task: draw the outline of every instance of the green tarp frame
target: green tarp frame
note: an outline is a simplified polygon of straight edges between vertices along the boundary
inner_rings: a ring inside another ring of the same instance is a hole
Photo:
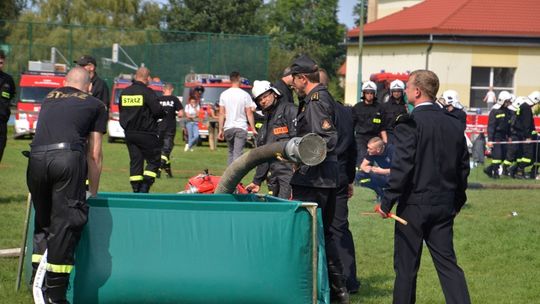
[[[72,303],[313,303],[329,303],[323,232],[320,210],[315,218],[315,208],[301,202],[283,200],[270,196],[248,195],[204,195],[101,193],[97,198],[89,199],[90,210],[88,222],[84,230],[76,252],[76,263],[68,296]],[[27,281],[30,275],[30,259],[32,247],[31,227],[27,244],[26,273]]]

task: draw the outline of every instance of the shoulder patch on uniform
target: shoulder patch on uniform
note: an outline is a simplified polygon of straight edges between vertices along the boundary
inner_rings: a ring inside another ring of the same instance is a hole
[[[332,126],[329,120],[328,119],[324,119],[321,126],[323,130],[329,130]]]
[[[319,92],[316,92],[312,95],[311,96],[310,101],[318,101],[319,99]]]

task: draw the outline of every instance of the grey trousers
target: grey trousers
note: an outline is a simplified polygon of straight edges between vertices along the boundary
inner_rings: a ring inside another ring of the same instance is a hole
[[[240,128],[231,128],[233,129],[228,129],[224,131],[224,135],[227,142],[228,148],[228,163],[229,165],[237,158],[241,155],[243,151],[243,147],[246,145],[248,131]]]

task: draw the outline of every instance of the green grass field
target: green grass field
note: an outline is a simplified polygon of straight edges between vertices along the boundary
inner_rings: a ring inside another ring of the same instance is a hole
[[[459,263],[465,271],[473,303],[538,303],[538,278],[540,274],[540,208],[540,190],[497,190],[468,190],[469,201],[455,221],[455,246]],[[394,274],[393,269],[393,222],[361,213],[372,211],[374,194],[366,189],[355,188],[355,194],[349,204],[350,212],[349,218],[356,245],[358,276],[362,284],[360,292],[352,297],[352,303],[391,303]],[[14,140],[10,138],[0,168],[0,249],[20,247],[24,220],[27,189],[25,180],[26,160],[19,152],[28,148],[29,140]],[[223,144],[216,152],[211,152],[205,144],[191,152],[183,152],[183,143],[178,139],[172,155],[173,179],[162,178],[153,185],[152,192],[174,193],[182,190],[188,178],[208,168],[212,174],[220,175],[226,167],[226,149]],[[104,141],[104,166],[100,191],[130,192],[127,149],[123,143],[108,144]],[[437,276],[426,247],[422,261],[417,287],[417,303],[445,303]],[[17,266],[17,258],[0,258],[0,303],[32,303],[30,292],[23,288],[18,293],[14,291]],[[491,183],[478,168],[471,172],[470,182]],[[539,181],[501,179],[496,183],[537,185]],[[511,211],[516,211],[518,216],[510,216]]]

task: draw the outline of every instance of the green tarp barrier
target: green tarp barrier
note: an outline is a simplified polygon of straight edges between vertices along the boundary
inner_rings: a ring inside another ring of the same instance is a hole
[[[73,303],[313,303],[313,237],[312,230],[313,216],[301,202],[283,200],[269,196],[249,195],[203,195],[100,193],[99,197],[88,200],[90,210],[88,223],[84,230],[76,252],[76,263],[68,296]],[[329,303],[328,287],[321,216],[319,209],[317,213],[318,265],[315,270],[317,281],[317,303]],[[31,237],[31,227],[27,245],[26,274],[28,279],[30,275]]]

